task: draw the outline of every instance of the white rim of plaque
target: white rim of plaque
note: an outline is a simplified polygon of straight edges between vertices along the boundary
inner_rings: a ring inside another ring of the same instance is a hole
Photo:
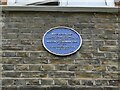
[[[77,52],[80,48],[82,44],[82,38],[80,34],[75,30],[72,28],[71,28],[64,26],[57,26],[59,27],[55,27],[48,30],[44,35],[42,41],[43,45],[46,50],[52,54],[60,56],[65,56],[73,54]],[[80,45],[79,46],[76,50],[70,53],[66,54],[58,54],[51,51],[46,47],[44,42],[44,38],[48,32],[49,32],[54,29],[58,29],[56,28],[66,28],[76,33],[79,37],[81,41]]]

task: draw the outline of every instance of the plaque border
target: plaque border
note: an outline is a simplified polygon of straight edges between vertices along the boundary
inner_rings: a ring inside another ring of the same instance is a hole
[[[75,53],[81,48],[82,44],[82,38],[80,34],[75,30],[72,28],[64,26],[56,26],[58,27],[54,27],[50,29],[46,32],[45,33],[43,36],[42,41],[42,43],[45,49],[52,54],[59,56],[67,56]],[[58,54],[51,51],[45,46],[44,42],[44,38],[48,32],[52,31],[53,29],[57,29],[58,28],[66,28],[71,30],[76,33],[79,37],[81,41],[81,42],[78,48],[74,51],[70,53],[66,54]]]

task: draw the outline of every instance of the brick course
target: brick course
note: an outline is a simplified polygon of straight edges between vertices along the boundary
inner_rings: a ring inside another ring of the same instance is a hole
[[[1,60],[2,66],[2,77],[3,83],[2,81],[3,90],[46,90],[46,88],[39,89],[42,87],[54,87],[54,88],[48,88],[51,90],[56,90],[55,88],[60,87],[64,90],[70,89],[73,90],[81,90],[81,87],[83,87],[82,90],[117,90],[119,82],[118,78],[119,64],[118,60],[119,58],[119,36],[120,26],[119,13],[84,13],[78,12],[74,13],[66,12],[7,12],[3,14],[3,19],[4,25],[2,31],[2,62]],[[69,56],[63,57],[56,56],[51,54],[44,49],[42,45],[42,38],[45,32],[51,28],[55,27],[57,26],[65,26],[73,28],[81,34],[83,41],[82,47],[79,51],[74,54]],[[90,88],[84,88],[88,86]]]

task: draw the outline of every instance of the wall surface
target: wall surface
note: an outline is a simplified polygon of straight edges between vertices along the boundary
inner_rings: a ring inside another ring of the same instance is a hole
[[[3,20],[4,24],[2,32],[2,62],[1,60],[2,66],[2,90],[118,90],[119,81],[118,78],[118,71],[119,69],[118,64],[120,48],[120,41],[119,43],[120,35],[119,36],[120,28],[120,13],[87,13],[77,12],[73,13],[67,12],[3,12]],[[73,55],[64,57],[59,57],[51,54],[44,49],[42,43],[42,38],[45,32],[51,28],[55,27],[57,26],[65,26],[73,28],[81,34],[83,42],[81,49]],[[56,88],[60,86],[60,89]]]
[[[0,6],[0,90],[2,89],[2,79],[1,81],[2,77],[2,8]]]

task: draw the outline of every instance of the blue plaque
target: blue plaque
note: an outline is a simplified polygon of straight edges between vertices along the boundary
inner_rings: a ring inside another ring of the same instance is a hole
[[[78,50],[79,50],[82,44],[82,39],[79,33],[73,29],[71,28],[60,26],[61,27],[56,27],[49,30],[44,34],[43,39],[43,45],[45,48],[47,50],[51,53],[56,55],[63,56],[69,55],[74,53]]]

